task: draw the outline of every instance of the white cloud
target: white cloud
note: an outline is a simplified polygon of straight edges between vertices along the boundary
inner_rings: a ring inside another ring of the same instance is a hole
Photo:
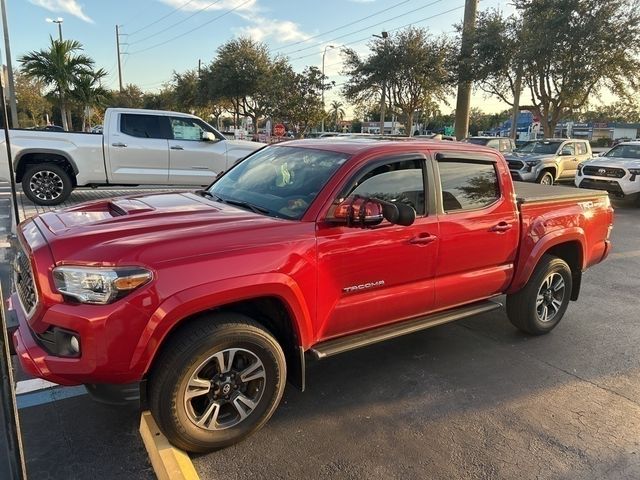
[[[245,18],[252,24],[236,30],[241,35],[247,36],[256,41],[262,41],[270,37],[277,42],[289,42],[309,39],[309,35],[301,31],[298,25],[294,22],[271,19],[265,17],[253,15]]]
[[[53,12],[59,13],[60,12],[68,13],[88,23],[94,23],[94,21],[83,12],[82,6],[78,4],[76,0],[28,0],[33,4]]]

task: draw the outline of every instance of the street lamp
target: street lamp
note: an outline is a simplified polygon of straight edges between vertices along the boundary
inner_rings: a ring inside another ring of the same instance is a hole
[[[328,48],[334,49],[336,47],[333,45],[326,45],[323,52],[322,61],[322,102],[323,112],[321,130],[323,133],[325,130],[325,102],[324,97],[325,83],[324,85],[325,79],[325,58],[326,52]]]
[[[64,41],[63,40],[62,29],[63,18],[59,17],[56,19],[46,18],[46,22],[51,23],[55,23],[58,25],[59,37],[60,42]]]
[[[380,110],[381,108],[380,123],[380,135],[384,135],[385,111],[386,101],[385,103],[386,87],[386,74],[383,79],[382,91],[381,96],[381,103]],[[381,35],[373,34],[374,37],[382,39],[384,42],[384,50],[386,55],[386,49],[388,36],[388,32],[382,30]]]

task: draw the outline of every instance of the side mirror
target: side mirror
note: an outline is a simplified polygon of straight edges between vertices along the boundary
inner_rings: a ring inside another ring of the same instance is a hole
[[[217,139],[215,135],[212,132],[204,131],[203,130],[201,140],[204,141],[213,142],[217,141]]]
[[[356,195],[346,199],[337,206],[334,212],[333,218],[329,219],[334,223],[343,224],[349,227],[355,227],[364,228],[380,224],[385,219],[393,224],[408,226],[414,223],[416,216],[416,212],[411,206],[400,203],[398,204],[381,200],[362,197]]]

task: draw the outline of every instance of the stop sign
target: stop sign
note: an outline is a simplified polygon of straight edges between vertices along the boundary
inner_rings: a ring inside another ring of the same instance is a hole
[[[284,125],[282,124],[276,124],[274,128],[274,134],[278,137],[282,137],[285,135],[286,131],[286,129]]]

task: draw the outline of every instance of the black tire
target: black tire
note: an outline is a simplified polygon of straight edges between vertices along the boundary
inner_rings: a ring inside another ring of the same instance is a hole
[[[536,180],[536,183],[549,185],[553,185],[555,180],[552,172],[548,170],[543,170],[540,174]]]
[[[26,196],[35,204],[48,206],[53,205],[57,205],[65,201],[71,193],[73,186],[71,178],[69,174],[62,166],[51,163],[43,163],[41,164],[28,166],[23,176],[22,183],[22,189]]]
[[[249,318],[240,314],[227,313],[198,318],[180,330],[168,341],[154,365],[149,380],[149,407],[160,428],[172,444],[186,451],[198,453],[213,451],[235,444],[258,430],[268,421],[280,402],[286,384],[286,364],[283,350],[273,336],[260,325]],[[246,378],[263,373],[263,377],[242,383],[241,372],[257,365],[256,371],[247,374]],[[218,359],[221,351],[223,364],[229,363],[232,367],[223,375]],[[187,399],[186,394],[189,387],[194,395],[192,399]],[[245,399],[249,399],[255,405],[252,409]],[[240,409],[247,415],[243,419]],[[232,374],[236,380],[229,379]],[[233,359],[229,362],[233,350]]]
[[[523,289],[514,294],[507,295],[506,304],[507,315],[512,324],[523,332],[532,335],[540,335],[548,333],[555,328],[562,318],[568,306],[570,300],[572,288],[572,274],[569,266],[563,259],[550,255],[544,255],[537,266],[528,282]],[[564,284],[561,299],[559,292],[554,290],[555,284],[560,284],[559,277]],[[548,289],[544,288],[548,278],[552,278]],[[542,304],[538,305],[539,295],[543,298]],[[545,306],[547,314],[545,322],[544,317]],[[552,290],[549,297],[546,290]],[[555,311],[554,315],[550,317],[551,311]]]

